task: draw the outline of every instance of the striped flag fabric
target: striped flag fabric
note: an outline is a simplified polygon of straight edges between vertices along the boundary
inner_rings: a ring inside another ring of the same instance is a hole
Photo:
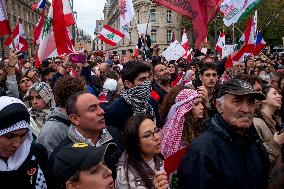
[[[225,44],[225,34],[223,31],[219,36],[216,46],[216,51],[219,52],[222,57],[222,49],[224,48]]]
[[[45,17],[45,9],[43,9],[42,12],[41,16],[37,24],[35,25],[33,35],[34,33],[34,44],[39,44],[40,40],[39,41],[40,35],[41,33],[44,25]]]
[[[8,37],[4,43],[7,46],[11,49],[14,49],[12,40],[13,42],[14,41],[15,48],[17,48],[14,50],[17,50],[21,52],[27,52],[28,50],[28,44],[25,35],[24,27],[21,22],[21,20],[19,20],[19,22],[15,28],[12,32],[12,36],[11,36]],[[12,37],[14,38],[12,39],[11,37]]]
[[[256,55],[260,53],[262,49],[264,49],[266,45],[266,43],[263,38],[261,33],[259,32],[256,39],[255,46],[254,51],[253,49],[253,54]]]
[[[121,11],[122,9],[120,16],[120,31],[128,38],[130,38],[129,29],[130,31],[130,23],[134,17],[135,15],[135,13],[132,0],[122,0],[120,1],[121,7]]]
[[[64,4],[68,1],[62,0],[53,0],[49,11],[48,17],[45,19],[43,28],[41,32],[39,40],[40,40],[37,59],[36,63],[36,67],[39,67],[41,62],[47,58],[56,57],[65,54],[76,53],[70,37],[69,32],[67,27],[72,23],[66,20],[64,9]]]
[[[7,35],[5,34],[10,34],[11,32],[10,26],[9,25],[9,21],[7,16],[5,4],[5,0],[0,0],[0,36]]]
[[[119,42],[124,36],[124,34],[117,30],[107,25],[104,25],[103,29],[101,31],[99,36],[97,37],[106,43],[112,46],[116,46]]]

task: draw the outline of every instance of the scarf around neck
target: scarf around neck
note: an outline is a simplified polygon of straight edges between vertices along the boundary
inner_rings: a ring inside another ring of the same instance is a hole
[[[131,106],[134,113],[140,113],[149,114],[153,116],[155,116],[155,114],[152,107],[148,102],[150,96],[151,88],[151,83],[150,81],[146,81],[137,86],[129,89],[127,89],[123,92],[122,96],[129,105]]]

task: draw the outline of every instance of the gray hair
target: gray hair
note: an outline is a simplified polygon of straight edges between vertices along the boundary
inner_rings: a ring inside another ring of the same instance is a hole
[[[224,108],[224,104],[225,100],[224,99],[224,95],[220,97],[215,101],[219,101],[221,104],[221,108],[223,109]]]

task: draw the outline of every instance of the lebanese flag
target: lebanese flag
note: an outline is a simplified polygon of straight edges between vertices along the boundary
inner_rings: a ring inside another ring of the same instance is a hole
[[[251,18],[248,23],[244,32],[245,42],[245,53],[251,53],[253,50],[255,45],[253,44],[255,44],[254,35],[254,18]]]
[[[75,24],[76,23],[74,17],[73,12],[71,7],[70,2],[69,0],[62,0],[63,6],[63,10],[64,16],[65,26],[67,27]]]
[[[25,38],[25,33],[24,28],[21,22],[21,20],[19,20],[19,22],[15,28],[12,32],[12,35],[13,39],[10,36],[6,39],[5,44],[7,46],[12,49],[14,49],[13,45],[12,40],[14,41],[15,49],[21,52],[27,52],[28,50],[28,44]]]
[[[107,25],[104,25],[103,29],[101,31],[99,36],[97,37],[106,43],[112,46],[116,46],[119,42],[124,36],[124,34],[117,30]]]
[[[65,18],[63,10],[63,1],[65,0],[53,0],[49,12],[47,19],[45,19],[44,26],[45,29],[41,31],[39,48],[38,51],[38,55],[36,63],[36,67],[39,67],[41,62],[46,59],[49,58],[60,56],[64,54],[66,54],[75,53],[75,49],[72,43],[67,26],[70,23],[65,23]]]
[[[186,52],[183,56],[183,58],[187,60],[189,63],[191,60],[191,53],[192,49],[189,50],[189,41],[186,34],[185,29],[183,32],[181,44],[183,48],[184,48]]]
[[[137,45],[134,51],[133,56],[135,58],[139,55],[140,51],[140,50]]]
[[[41,16],[38,22],[34,28],[34,33],[33,31],[34,37],[34,44],[39,44],[39,38],[42,31],[44,25],[45,15],[45,9],[43,9],[42,12]]]
[[[0,0],[0,36],[7,35],[5,34],[10,34],[11,32],[10,26],[9,25],[9,21],[6,13],[5,0]]]
[[[218,51],[222,57],[222,49],[224,48],[225,44],[225,34],[222,32],[219,36],[216,46],[216,51]]]

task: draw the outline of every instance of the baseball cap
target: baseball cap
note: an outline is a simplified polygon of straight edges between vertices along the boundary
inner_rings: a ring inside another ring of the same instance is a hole
[[[218,95],[218,99],[228,93],[235,95],[241,96],[242,95],[252,95],[256,98],[254,99],[263,100],[265,99],[265,96],[260,92],[255,91],[251,85],[247,82],[243,80],[233,79],[231,79],[223,84],[220,88]]]
[[[97,147],[91,146],[85,143],[75,143],[64,147],[55,155],[53,167],[53,174],[56,180],[61,183],[65,183],[68,179],[78,171],[87,170],[96,165],[102,161],[106,155],[110,154],[116,150],[116,145],[113,143],[111,143]]]

